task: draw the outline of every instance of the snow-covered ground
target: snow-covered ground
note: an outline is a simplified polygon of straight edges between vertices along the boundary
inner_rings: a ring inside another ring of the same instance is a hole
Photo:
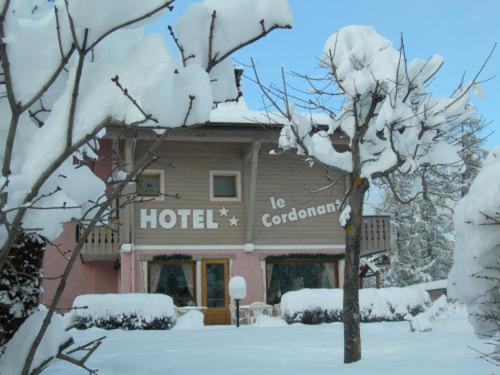
[[[269,324],[259,327],[244,326],[238,329],[231,326],[215,326],[189,330],[149,331],[126,331],[120,330],[106,331],[94,328],[83,331],[71,331],[78,342],[88,341],[103,335],[107,336],[103,344],[86,364],[92,368],[99,368],[100,375],[117,374],[190,374],[214,375],[219,374],[299,375],[314,374],[362,374],[383,375],[398,374],[410,375],[437,374],[441,375],[480,374],[494,374],[499,369],[483,361],[469,346],[486,350],[487,346],[475,337],[471,327],[465,318],[450,318],[432,322],[433,332],[410,333],[408,322],[390,322],[362,324],[363,360],[356,364],[343,365],[342,336],[342,324],[338,323],[309,326],[297,324],[289,326],[273,327]],[[83,369],[58,361],[44,371],[44,375],[59,375],[84,374]]]

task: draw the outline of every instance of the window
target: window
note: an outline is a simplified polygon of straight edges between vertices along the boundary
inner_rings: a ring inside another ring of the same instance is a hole
[[[191,306],[196,305],[195,280],[195,262],[190,261],[178,262],[150,262],[148,265],[148,289],[149,293],[159,293],[169,295],[173,300],[175,305],[180,307],[185,306]]]
[[[240,171],[223,171],[212,170],[210,173],[210,201],[241,201],[241,175]]]
[[[221,198],[229,198],[227,197],[233,198],[237,196],[236,185],[236,176],[221,176],[217,175],[213,177],[213,193],[214,197]]]
[[[164,186],[164,175],[162,170],[149,169],[144,171],[144,173],[137,177],[136,184],[136,195],[144,197],[156,197],[157,200],[163,200]]]
[[[270,262],[266,262],[267,303],[272,304],[279,303],[282,295],[287,292],[308,288],[333,288],[337,287],[338,270],[337,261],[295,260],[283,261]]]

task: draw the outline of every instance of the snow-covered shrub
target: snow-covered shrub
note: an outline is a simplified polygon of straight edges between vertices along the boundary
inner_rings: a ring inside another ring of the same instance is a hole
[[[175,324],[174,329],[200,329],[204,327],[204,315],[202,312],[195,310],[191,310],[186,313],[178,318]]]
[[[362,322],[395,321],[402,321],[408,314],[415,315],[425,310],[431,303],[428,293],[420,290],[408,288],[390,288],[376,289],[368,288],[359,290],[360,302],[360,317]],[[290,324],[296,322],[307,324],[315,324],[337,322],[342,321],[343,307],[343,289],[303,289],[298,291],[287,292],[281,298],[281,308],[284,319]]]
[[[428,316],[424,313],[419,314],[413,318],[409,320],[410,326],[410,331],[413,332],[431,332],[432,330],[432,326]]]
[[[6,346],[4,354],[0,358],[0,374],[17,375],[21,373],[21,369],[24,364],[23,360],[26,356],[31,346],[33,333],[38,331],[48,310],[41,304],[24,322],[11,339]],[[46,360],[51,357],[55,357],[58,352],[60,347],[71,339],[71,335],[65,331],[63,322],[60,315],[54,314],[46,334],[36,352],[31,368],[32,370],[38,367]]]
[[[427,310],[415,316],[412,316],[408,318],[410,325],[410,330],[413,332],[417,331],[420,332],[427,332],[432,331],[432,326],[430,321],[447,314],[448,310],[448,304],[447,297],[443,295],[436,300]]]
[[[124,329],[128,330],[141,329],[169,329],[176,323],[176,316],[175,307],[172,298],[166,295],[160,294],[151,294],[132,293],[128,294],[108,294],[82,295],[77,297],[73,303],[72,324],[78,329],[84,329],[92,327],[96,327],[106,329]]]
[[[473,326],[476,333],[481,337],[494,337],[500,330],[500,174],[500,146],[495,146],[484,161],[483,167],[471,185],[468,193],[457,205],[454,215],[454,220],[456,235],[454,258],[454,263],[448,278],[448,294],[451,298],[458,299],[466,305],[469,313],[469,319]]]
[[[9,267],[4,268],[0,273],[0,356],[3,351],[5,345],[30,314],[34,312],[39,303],[41,291],[41,284],[42,272],[41,268],[45,243],[42,239],[35,235],[21,234],[16,244],[11,251],[8,258],[9,263]]]

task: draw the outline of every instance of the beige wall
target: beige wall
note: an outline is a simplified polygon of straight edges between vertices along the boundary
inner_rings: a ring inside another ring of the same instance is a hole
[[[244,157],[249,148],[249,143],[235,143],[167,141],[160,151],[160,159],[149,168],[165,170],[165,193],[170,194],[181,194],[180,199],[166,197],[164,201],[157,201],[137,203],[135,211],[135,245],[214,245],[245,244],[246,219],[245,202],[248,197],[245,180],[249,175],[245,170]],[[259,154],[253,235],[253,243],[258,244],[344,244],[343,230],[338,224],[338,216],[337,212],[267,227],[262,224],[262,215],[266,213],[273,215],[286,213],[294,207],[298,209],[334,202],[341,198],[345,187],[345,179],[337,172],[318,166],[310,167],[300,158],[290,153],[279,155],[269,155],[270,145],[263,144]],[[218,230],[210,229],[192,229],[191,216],[188,221],[189,229],[181,229],[179,223],[172,229],[167,230],[159,226],[155,229],[140,229],[140,212],[144,209],[156,208],[159,212],[164,209],[213,209],[214,219],[219,225]],[[209,198],[209,170],[240,170],[243,195],[241,202],[211,202]],[[140,159],[148,147],[146,141],[138,141],[135,156],[136,160]],[[270,197],[285,199],[285,208],[271,209]],[[334,188],[315,193],[314,191],[326,186],[334,181],[338,181]],[[219,216],[219,211],[223,206],[229,210],[229,217]],[[230,226],[229,219],[234,215],[238,220],[238,226]]]
[[[254,220],[254,236],[256,244],[345,244],[344,232],[338,223],[338,212],[308,218],[269,227],[264,226],[262,222],[262,215],[266,213],[273,215],[289,212],[294,207],[298,210],[334,202],[342,199],[345,191],[345,178],[339,172],[317,165],[310,167],[303,158],[288,152],[278,155],[270,155],[271,145],[262,149],[259,156],[256,199],[256,214]],[[285,199],[286,204],[285,208],[272,209],[270,197]],[[335,182],[331,188],[322,189]]]

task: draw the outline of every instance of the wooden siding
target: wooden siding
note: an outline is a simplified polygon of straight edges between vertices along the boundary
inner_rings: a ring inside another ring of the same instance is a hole
[[[165,200],[137,203],[135,213],[135,243],[140,245],[213,244],[240,244],[244,242],[244,194],[241,202],[211,202],[209,187],[209,170],[235,170],[243,172],[243,159],[244,145],[221,143],[183,142],[171,142],[167,141],[159,152],[160,159],[149,167],[153,169],[165,169],[165,194],[180,194],[180,199],[165,197]],[[140,229],[140,210],[155,208],[159,211],[168,208],[173,210],[184,209],[213,209],[214,219],[219,225],[219,229],[192,229],[190,220],[188,220],[188,229],[181,229],[179,225],[169,230],[160,227],[156,229]],[[144,141],[138,141],[135,154],[137,161],[147,149],[148,144]],[[218,209],[226,207],[229,211],[228,217],[220,217]],[[234,216],[239,219],[238,226],[230,226],[229,218]],[[244,186],[244,177],[242,172],[242,186]]]
[[[291,152],[287,152],[280,155],[270,155],[271,146],[264,146],[260,152],[257,176],[256,207],[254,221],[254,243],[259,244],[291,244],[295,245],[306,244],[345,244],[344,231],[338,223],[339,212],[322,215],[266,227],[262,222],[262,215],[267,213],[272,216],[289,212],[293,208],[298,210],[334,202],[342,199],[345,191],[345,177],[337,171],[317,165],[311,167],[304,161],[304,157],[298,156]],[[285,199],[285,207],[273,209],[271,205],[270,197]],[[332,184],[331,188],[324,188]]]
[[[151,168],[165,170],[165,193],[170,194],[181,194],[180,199],[166,197],[164,201],[137,203],[135,213],[135,243],[141,245],[210,244],[245,244],[246,213],[245,208],[245,201],[248,197],[248,188],[245,179],[248,175],[244,169],[244,157],[248,150],[248,144],[235,145],[224,143],[176,142],[166,142],[160,153],[160,159]],[[345,244],[343,229],[338,224],[338,212],[285,223],[267,228],[262,224],[262,215],[266,213],[272,215],[286,213],[294,207],[298,210],[303,208],[314,207],[340,199],[345,189],[345,179],[340,173],[317,166],[309,167],[303,159],[290,153],[279,155],[269,155],[270,146],[265,146],[259,152],[253,233],[253,243],[258,244]],[[215,221],[219,224],[219,230],[199,229],[181,229],[179,225],[168,231],[162,228],[152,229],[140,229],[140,211],[145,208],[161,210],[167,208],[175,210],[182,208],[191,209],[213,209]],[[243,195],[241,202],[211,202],[209,198],[209,170],[241,170]],[[223,206],[229,210],[229,218],[233,216],[239,219],[238,226],[230,226],[228,218],[219,216],[219,211]],[[285,199],[286,205],[283,209],[271,209],[270,197]],[[144,142],[138,142],[136,150],[136,159],[142,156],[148,145]],[[335,187],[319,192],[313,192],[332,183],[336,181]]]
[[[270,226],[263,225],[262,216],[269,213],[268,222],[275,215],[282,217],[294,208],[298,211],[342,200],[345,189],[345,176],[336,170],[319,165],[310,166],[304,161],[304,157],[288,152],[272,156],[269,151],[277,145],[273,143],[252,144],[253,138],[240,143],[168,140],[158,151],[159,159],[148,168],[164,170],[164,192],[170,195],[180,194],[180,199],[166,196],[164,200],[158,200],[136,203],[132,211],[133,239],[134,245],[242,245],[249,242],[259,245],[345,245],[344,231],[338,223],[338,209],[324,214]],[[167,208],[172,210],[185,209],[212,209],[214,220],[219,225],[219,229],[192,229],[192,216],[188,220],[188,229],[181,229],[179,221],[173,229],[155,228],[140,228],[141,209],[156,209],[158,213]],[[209,170],[233,170],[241,172],[242,201],[210,201]],[[367,217],[363,228],[363,254],[389,249],[389,236],[388,217]],[[87,245],[81,254],[89,260],[119,254],[119,244],[114,242],[112,246],[97,239],[105,237],[96,232],[95,240]],[[249,153],[253,150],[258,153],[255,194],[252,225],[247,226],[246,218],[252,216],[247,203],[250,194],[249,171],[253,163]],[[141,159],[152,141],[138,139],[133,157],[137,161]],[[271,207],[271,196],[276,201],[281,198],[285,201],[285,207]],[[233,215],[239,220],[237,226],[231,226],[229,220]],[[220,216],[219,211],[224,206],[229,212],[228,217]],[[122,235],[120,244],[127,242],[128,236]],[[272,137],[276,134],[262,131]]]

